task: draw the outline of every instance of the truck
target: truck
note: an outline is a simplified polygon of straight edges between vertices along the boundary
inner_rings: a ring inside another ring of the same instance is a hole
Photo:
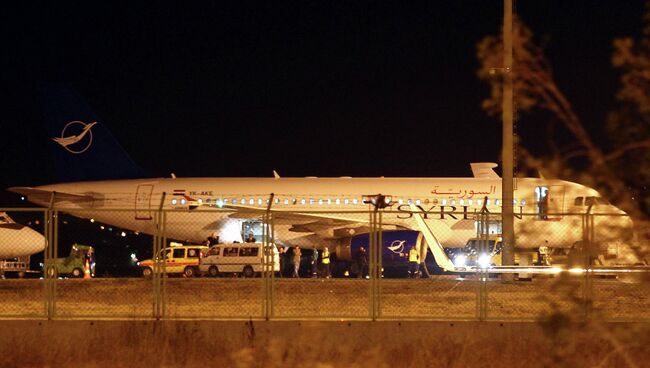
[[[206,253],[200,257],[198,268],[201,274],[206,274],[212,277],[216,277],[222,274],[240,274],[246,277],[254,277],[262,272],[265,259],[264,243],[224,243],[215,245],[204,251]],[[272,259],[272,268],[274,272],[279,272],[280,268],[279,253],[275,245],[271,245]]]
[[[40,271],[33,271],[29,269],[30,263],[30,256],[25,256],[23,257],[18,257],[6,260],[0,260],[0,278],[4,278],[6,274],[14,274],[18,277],[21,278],[25,277],[27,273],[36,272]]]
[[[95,276],[95,267],[94,248],[91,246],[78,244],[76,243],[72,245],[69,255],[66,257],[56,258],[46,262],[46,267],[50,275],[51,276],[62,275],[76,278],[80,278],[84,276],[84,269],[87,261],[91,278]]]
[[[157,260],[163,261],[164,271],[167,274],[171,274],[182,275],[186,277],[194,277],[199,275],[199,261],[201,253],[208,250],[208,246],[200,245],[184,245],[181,243],[171,242],[170,246],[159,251],[158,255],[154,258],[141,261],[137,264],[142,270],[142,274],[145,278],[152,277],[154,270],[154,265]]]

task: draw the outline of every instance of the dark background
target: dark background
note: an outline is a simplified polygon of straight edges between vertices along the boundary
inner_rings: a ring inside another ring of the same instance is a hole
[[[274,168],[283,176],[470,176],[469,161],[498,161],[501,141],[499,120],[485,116],[479,102],[489,94],[488,86],[476,78],[476,43],[487,34],[497,34],[502,21],[502,1],[431,1],[419,2],[332,1],[298,2],[215,2],[180,4],[51,4],[7,9],[2,23],[3,57],[2,172],[0,186],[45,184],[55,180],[55,166],[47,159],[54,144],[44,132],[40,89],[44,82],[65,82],[81,94],[137,163],[152,176],[166,176],[173,172],[180,176],[270,176]],[[640,35],[643,1],[518,1],[515,9],[545,43],[559,84],[595,136],[601,136],[605,113],[613,106],[618,76],[610,66],[613,37]],[[544,133],[544,117],[522,115],[517,128],[526,145],[534,147]]]
[[[502,1],[334,1],[254,2],[116,3],[57,2],[4,5],[0,32],[2,39],[2,114],[0,187],[31,186],[55,182],[57,169],[49,157],[54,144],[45,133],[41,89],[46,82],[64,82],[81,94],[130,155],[152,176],[238,176],[269,177],[275,169],[283,176],[470,176],[469,162],[498,161],[501,143],[500,120],[486,116],[479,104],[489,93],[488,85],[477,79],[476,43],[485,35],[498,33],[502,22]],[[614,107],[619,75],[611,68],[612,40],[616,37],[641,35],[643,1],[517,1],[516,11],[544,43],[559,85],[596,139],[605,143],[604,120],[607,111]],[[520,115],[516,128],[525,146],[543,154],[548,115]],[[17,196],[1,191],[0,206],[21,204]],[[125,238],[114,235],[101,241],[123,245],[133,241],[131,233]],[[121,247],[120,262],[125,262],[127,248]],[[81,221],[67,216],[69,223]]]

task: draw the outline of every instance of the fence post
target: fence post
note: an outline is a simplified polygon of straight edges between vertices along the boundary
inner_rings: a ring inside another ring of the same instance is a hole
[[[55,264],[55,260],[58,254],[58,211],[54,207],[56,192],[52,192],[48,208],[45,213],[44,231],[46,239],[46,250],[44,260],[45,273],[44,277],[45,289],[45,304],[46,316],[49,321],[56,316],[56,283],[58,275],[58,271]]]
[[[489,214],[485,208],[479,212],[479,219],[478,236],[480,240],[476,251],[476,263],[477,261],[475,277],[477,282],[477,319],[483,321],[487,319],[487,278],[490,276],[486,269],[482,269],[479,264],[480,255],[487,251],[489,247]]]
[[[163,209],[166,193],[162,192],[161,199],[158,210],[155,214],[155,219],[157,227],[157,230],[153,238],[153,271],[152,276],[154,300],[153,303],[153,317],[158,320],[164,318],[165,312],[164,298],[165,266],[164,254],[165,240],[164,230],[166,221],[166,215]]]
[[[369,258],[368,272],[369,282],[369,313],[370,317],[373,321],[380,317],[380,291],[381,287],[380,282],[382,272],[381,269],[381,248],[382,236],[381,232],[382,220],[382,215],[377,205],[369,214],[370,220],[369,244],[368,246]],[[363,270],[358,271],[363,274]]]
[[[274,269],[275,263],[275,246],[274,237],[273,214],[271,210],[274,198],[274,193],[271,193],[269,197],[266,210],[263,215],[263,249],[264,255],[263,270],[262,274],[264,287],[264,294],[262,303],[264,319],[268,320],[274,317],[274,285],[275,273]]]
[[[383,242],[384,243],[382,230],[383,224],[383,216],[382,211],[378,211],[379,223],[377,227],[377,269],[375,274],[377,278],[377,284],[375,290],[375,306],[376,310],[375,314],[377,318],[381,318],[381,280],[383,272],[382,253]]]
[[[55,267],[54,260],[56,257],[56,249],[55,245],[56,241],[55,237],[54,228],[55,216],[51,206],[44,213],[44,233],[46,244],[44,259],[44,267],[43,272],[45,288],[44,289],[44,301],[45,315],[48,320],[52,319],[55,314],[54,304],[55,300],[55,290],[57,274],[57,271]]]
[[[154,319],[160,319],[161,312],[160,309],[160,287],[159,283],[160,271],[160,262],[159,257],[162,256],[160,252],[160,238],[159,236],[161,220],[161,212],[157,211],[155,214],[155,219],[157,230],[154,234],[153,237],[152,249],[153,269],[151,277],[152,279],[153,301],[153,309],[152,311]]]

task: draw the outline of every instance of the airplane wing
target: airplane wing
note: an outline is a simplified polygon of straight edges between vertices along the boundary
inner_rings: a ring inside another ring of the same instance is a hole
[[[12,192],[27,196],[31,201],[41,203],[46,203],[50,201],[54,192],[54,199],[55,203],[62,202],[71,202],[78,203],[91,202],[96,199],[92,194],[80,194],[59,192],[55,192],[27,187],[13,187],[6,189]]]
[[[350,212],[346,213],[312,212],[308,213],[294,212],[285,212],[281,210],[273,212],[273,223],[276,225],[286,226],[288,231],[296,233],[314,234],[324,239],[333,239],[351,236],[355,234],[365,233],[370,231],[370,219],[367,212]],[[262,218],[265,211],[258,209],[254,209],[247,206],[229,205],[223,207],[237,209],[237,212],[231,214],[229,217],[246,219],[255,218]],[[384,230],[391,229],[404,228],[402,226],[385,223],[383,225]]]

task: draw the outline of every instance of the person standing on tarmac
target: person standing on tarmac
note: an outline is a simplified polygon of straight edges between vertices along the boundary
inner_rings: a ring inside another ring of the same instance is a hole
[[[311,263],[311,267],[312,277],[315,278],[318,276],[318,255],[319,257],[318,251],[314,245],[312,249]]]
[[[322,252],[322,257],[323,277],[326,278],[330,278],[330,253],[327,246],[325,246],[323,251]]]
[[[361,278],[365,277],[368,273],[368,258],[366,250],[363,246],[361,247],[360,247],[356,255],[356,260],[358,272],[357,277]]]
[[[409,251],[409,263],[410,267],[409,268],[410,277],[413,278],[419,278],[419,254],[414,244]]]
[[[278,250],[279,264],[279,277],[283,277],[284,272],[285,268],[285,259],[286,253],[285,248],[284,246],[280,246]]]
[[[292,277],[295,278],[299,278],[299,272],[301,257],[301,252],[300,248],[297,244],[294,248],[293,253],[293,273]]]

